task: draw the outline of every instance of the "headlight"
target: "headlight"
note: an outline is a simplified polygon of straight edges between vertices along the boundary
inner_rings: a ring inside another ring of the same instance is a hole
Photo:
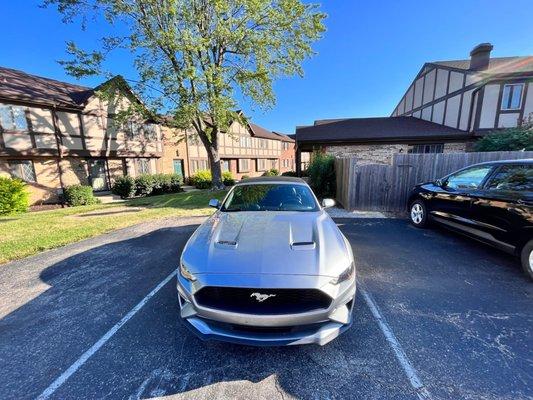
[[[195,276],[191,273],[183,263],[184,262],[180,262],[180,273],[183,277],[192,282],[196,281],[197,280]]]
[[[355,271],[355,267],[353,261],[338,277],[334,278],[330,281],[330,283],[336,285],[347,280],[351,279],[354,275]]]

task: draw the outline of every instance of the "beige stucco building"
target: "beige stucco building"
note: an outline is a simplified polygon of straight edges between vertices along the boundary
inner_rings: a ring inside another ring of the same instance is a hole
[[[32,204],[58,201],[64,188],[74,184],[91,185],[96,192],[108,190],[115,177],[126,174],[134,175],[157,172],[157,160],[163,153],[160,126],[152,121],[133,116],[125,122],[118,122],[116,116],[129,108],[130,104],[138,101],[131,91],[118,92],[114,99],[104,100],[97,93],[98,88],[90,88],[31,75],[24,72],[0,67],[0,173],[19,177],[27,182],[30,188]],[[115,85],[122,88],[127,87],[121,77],[116,77],[102,85]]]
[[[235,179],[240,179],[244,176],[259,176],[273,168],[278,169],[281,173],[295,169],[293,160],[295,159],[294,140],[284,135],[272,132],[253,123],[234,121],[227,132],[218,134],[219,152],[223,171],[230,171]],[[186,133],[171,128],[163,127],[164,151],[160,164],[163,172],[173,172],[182,173],[186,178],[198,171],[210,168],[206,150],[196,134],[191,130]]]

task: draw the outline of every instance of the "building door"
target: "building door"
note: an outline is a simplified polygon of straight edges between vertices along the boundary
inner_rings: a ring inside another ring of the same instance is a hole
[[[94,191],[104,191],[109,190],[106,173],[106,167],[104,159],[94,159],[88,161],[89,171],[89,179],[91,184]]]
[[[174,159],[173,161],[173,165],[174,173],[179,175],[183,182],[184,174],[184,164],[183,159]]]

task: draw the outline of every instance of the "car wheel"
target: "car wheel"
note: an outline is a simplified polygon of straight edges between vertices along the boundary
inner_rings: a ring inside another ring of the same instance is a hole
[[[427,226],[427,214],[426,207],[423,201],[419,200],[415,200],[410,207],[410,220],[412,224],[416,227],[423,228]]]
[[[529,278],[533,280],[533,240],[530,240],[530,241],[526,243],[521,252],[521,259],[522,267],[524,271]]]

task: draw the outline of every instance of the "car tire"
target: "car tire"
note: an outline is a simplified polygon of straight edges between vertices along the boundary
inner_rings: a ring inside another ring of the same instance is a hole
[[[411,203],[409,210],[410,221],[412,225],[418,228],[424,228],[428,226],[427,214],[427,210],[425,205],[422,200],[416,200]]]
[[[529,240],[524,246],[521,251],[521,261],[522,267],[526,275],[533,281],[533,240]]]

